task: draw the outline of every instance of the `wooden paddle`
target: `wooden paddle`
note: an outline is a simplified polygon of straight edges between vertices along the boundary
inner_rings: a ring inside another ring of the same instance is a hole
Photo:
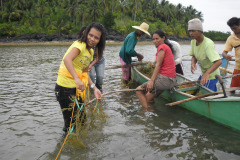
[[[223,91],[216,91],[218,92],[214,92],[201,95],[197,96],[182,100],[171,103],[165,104],[168,106],[172,106],[180,104],[186,102],[201,98],[208,97],[206,96],[214,95],[219,93],[223,93]],[[233,88],[229,88],[225,90],[225,91],[229,92],[237,90],[240,90],[240,87],[231,87]]]
[[[224,72],[226,72],[231,74],[234,73],[230,70],[226,68],[220,67],[218,68]]]
[[[128,67],[140,65],[144,65],[152,62],[136,62],[138,63],[134,63],[126,65],[118,65],[110,67],[106,67],[105,70],[111,69],[115,69]]]

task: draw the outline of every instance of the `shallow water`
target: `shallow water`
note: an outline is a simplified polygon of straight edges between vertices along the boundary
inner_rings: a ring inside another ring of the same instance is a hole
[[[87,159],[102,159],[106,160],[119,159],[149,159],[153,160],[162,159],[230,159],[235,160],[240,159],[240,132],[223,126],[198,115],[178,107],[168,107],[163,104],[168,103],[163,99],[154,104],[154,108],[153,112],[144,112],[139,102],[136,97],[135,93],[130,92],[109,95],[104,98],[103,102],[104,111],[109,117],[105,123],[98,127],[90,130],[85,140],[86,148],[74,148],[70,146],[65,146],[60,157],[61,160]],[[55,159],[63,141],[62,134],[63,120],[59,105],[55,99],[54,90],[57,73],[60,62],[68,46],[0,46],[1,71],[0,72],[0,136],[0,159],[9,159],[30,160],[37,159],[46,160]],[[106,70],[105,75],[105,79],[104,92],[126,88],[121,84],[121,69],[114,70]],[[118,65],[120,64],[118,55],[121,45],[108,45],[105,50],[106,66]],[[136,50],[143,54],[146,61],[153,60],[156,50],[153,45],[137,45]],[[184,61],[183,64],[185,75],[191,79],[196,80],[199,74],[199,70],[194,74],[190,74],[190,61]],[[182,49],[185,56],[189,51],[190,45],[182,45]],[[220,54],[223,48],[223,44],[217,44],[216,47]],[[230,62],[229,69],[233,69],[234,62]],[[228,80],[226,85],[229,85],[230,80]]]

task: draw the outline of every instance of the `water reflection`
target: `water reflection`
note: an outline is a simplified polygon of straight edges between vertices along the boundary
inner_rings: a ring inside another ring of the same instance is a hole
[[[60,159],[102,159],[106,160],[119,159],[240,159],[240,143],[239,132],[223,126],[181,108],[165,106],[166,101],[162,99],[153,105],[154,112],[142,112],[142,108],[134,92],[124,93],[115,94],[109,95],[104,98],[104,109],[106,114],[110,116],[105,123],[98,127],[90,130],[88,135],[85,140],[87,148],[76,149],[69,145],[64,147]],[[63,121],[60,109],[53,92],[57,75],[57,71],[62,57],[68,46],[10,46],[5,47],[1,46],[0,49],[1,66],[0,77],[0,132],[1,136],[0,141],[0,151],[1,159],[23,159],[27,160],[38,159],[44,160],[49,159],[54,159],[57,155],[62,143],[62,131]],[[107,70],[105,73],[104,92],[115,90],[125,89],[121,82],[121,69]],[[111,45],[106,47],[105,53],[106,63],[107,67],[120,64],[118,56],[121,45]],[[146,61],[154,60],[156,49],[153,45],[137,45],[135,49],[144,55]],[[183,62],[185,74],[194,79],[198,78],[198,74],[190,74],[189,69],[189,62]],[[190,45],[181,45],[185,56],[187,55]],[[223,50],[223,45],[217,45],[219,51]],[[234,63],[231,62],[229,67],[233,69]]]

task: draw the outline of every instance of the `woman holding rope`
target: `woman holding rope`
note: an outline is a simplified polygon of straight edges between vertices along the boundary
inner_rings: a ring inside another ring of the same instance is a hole
[[[102,99],[102,95],[100,91],[94,84],[91,80],[87,73],[88,67],[90,63],[93,59],[94,52],[92,48],[95,46],[98,47],[99,52],[98,53],[102,55],[105,47],[106,33],[105,29],[102,24],[93,22],[85,29],[83,36],[72,44],[69,48],[65,54],[63,58],[58,72],[58,76],[56,84],[55,91],[56,96],[61,108],[64,120],[64,126],[63,130],[66,134],[70,125],[72,114],[72,110],[67,110],[73,102],[72,97],[78,98],[78,103],[83,103],[85,92],[87,85],[88,85],[93,89],[95,97],[98,99]],[[80,115],[80,119],[85,118],[85,116],[82,108]],[[76,104],[74,109],[76,112]]]
[[[145,96],[144,91],[137,91],[137,96],[139,100],[143,107],[148,108],[149,108],[148,103],[152,101],[154,97],[156,97],[161,94],[164,90],[168,90],[175,86],[176,84],[176,75],[175,64],[173,54],[171,50],[172,45],[169,42],[165,34],[162,30],[158,30],[154,32],[153,37],[153,42],[157,49],[156,58],[156,65],[152,77],[151,75],[151,79],[147,82],[136,88],[139,89],[146,89],[147,93]]]

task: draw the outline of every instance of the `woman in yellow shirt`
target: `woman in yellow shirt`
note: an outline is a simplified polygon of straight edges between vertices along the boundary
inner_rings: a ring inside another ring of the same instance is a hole
[[[55,93],[60,105],[61,109],[70,108],[70,106],[73,102],[71,97],[77,96],[80,103],[83,102],[85,90],[88,84],[93,90],[95,96],[98,100],[102,98],[102,95],[98,88],[94,84],[91,80],[87,73],[88,67],[93,58],[94,52],[92,48],[95,46],[98,47],[98,54],[102,55],[105,47],[106,36],[106,32],[104,26],[99,23],[93,22],[86,28],[84,33],[82,37],[71,45],[65,54],[63,58],[58,72],[58,76],[55,89]],[[64,126],[63,131],[67,132],[68,128],[69,128],[71,119],[72,111],[67,110],[63,110]],[[84,118],[85,116],[82,112],[79,118]],[[76,107],[74,110],[77,111]]]

